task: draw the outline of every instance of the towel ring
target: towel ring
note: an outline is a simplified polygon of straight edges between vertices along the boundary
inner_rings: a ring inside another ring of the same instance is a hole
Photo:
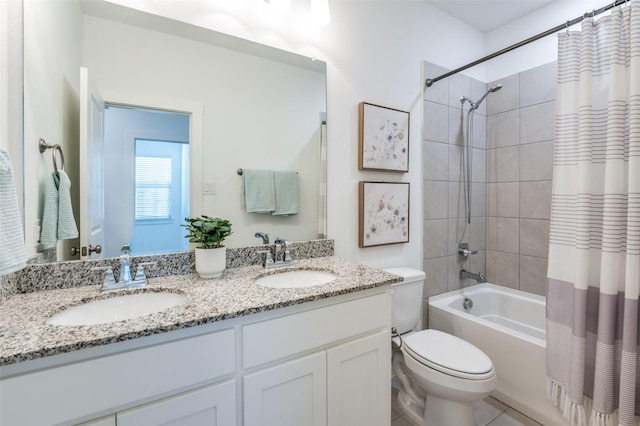
[[[54,170],[57,176],[59,171],[64,171],[65,167],[65,163],[64,156],[61,146],[57,144],[52,145],[47,143],[44,139],[40,138],[39,141],[39,149],[40,153],[44,153],[48,149],[52,149],[52,159]],[[59,153],[60,157],[61,166],[59,169],[57,165],[56,153]]]

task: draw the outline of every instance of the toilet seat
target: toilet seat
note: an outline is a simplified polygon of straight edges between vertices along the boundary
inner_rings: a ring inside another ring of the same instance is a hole
[[[475,346],[455,336],[432,329],[428,329],[403,337],[403,345],[406,352],[419,363],[442,373],[452,376],[470,380],[485,380],[495,375],[493,364],[487,355]]]

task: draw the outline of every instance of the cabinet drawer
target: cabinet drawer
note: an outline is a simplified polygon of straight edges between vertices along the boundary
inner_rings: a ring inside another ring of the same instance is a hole
[[[234,330],[230,329],[213,333],[179,340],[168,343],[138,349],[8,378],[1,381],[2,397],[0,415],[0,424],[55,424],[70,421],[101,412],[115,410],[122,406],[200,384],[235,371],[235,339]],[[38,410],[32,410],[31,401],[39,401]]]
[[[244,326],[243,331],[243,367],[248,368],[306,351],[325,346],[334,342],[373,330],[389,327],[390,319],[390,299],[389,292],[379,294],[286,316],[276,318]]]
[[[141,406],[117,414],[117,426],[153,426],[157,425],[174,426],[228,425],[236,425],[236,392],[235,381],[230,381],[220,384],[209,386]]]

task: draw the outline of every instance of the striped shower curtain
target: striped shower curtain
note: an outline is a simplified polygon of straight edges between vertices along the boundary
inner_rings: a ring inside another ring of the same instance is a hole
[[[640,5],[636,1],[613,9],[611,15],[597,20],[583,19],[581,31],[559,34],[557,112],[547,298],[547,349],[548,393],[551,400],[558,405],[571,425],[637,425],[640,412],[639,315],[638,307],[640,287]]]

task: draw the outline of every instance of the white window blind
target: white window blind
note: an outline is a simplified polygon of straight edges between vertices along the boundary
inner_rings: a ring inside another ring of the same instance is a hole
[[[135,161],[135,220],[164,220],[172,218],[172,159],[168,157],[154,157],[136,156]]]

